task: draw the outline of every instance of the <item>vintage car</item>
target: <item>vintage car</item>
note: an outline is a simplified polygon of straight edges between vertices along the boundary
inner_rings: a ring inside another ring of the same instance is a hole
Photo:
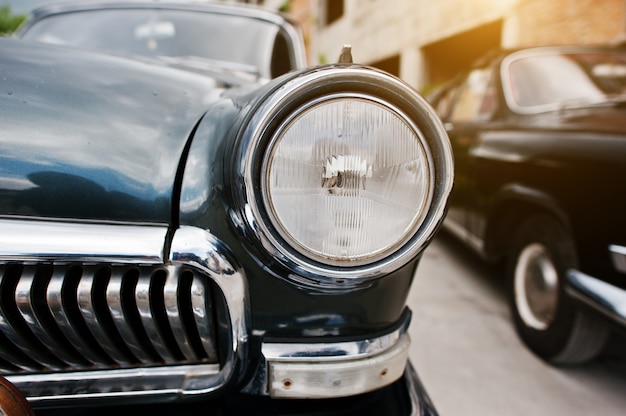
[[[3,391],[15,387],[38,414],[267,415],[433,415],[437,414],[408,358],[410,311],[405,302],[420,256],[442,222],[453,179],[452,151],[442,124],[426,101],[405,83],[383,72],[352,63],[345,47],[339,63],[307,68],[300,28],[289,18],[257,8],[211,4],[125,2],[52,6],[34,12],[16,39],[0,39],[0,370],[0,408],[5,408]]]
[[[579,363],[591,359],[602,351],[612,327],[624,329],[626,321],[626,194],[626,50],[612,47],[570,47],[529,48],[513,51],[498,51],[429,97],[448,130],[455,158],[455,183],[445,224],[446,228],[490,261],[504,260],[509,285],[512,316],[521,339],[538,355],[555,364]]]

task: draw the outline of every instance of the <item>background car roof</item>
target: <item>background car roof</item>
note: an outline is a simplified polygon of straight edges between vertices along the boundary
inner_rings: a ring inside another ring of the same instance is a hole
[[[299,26],[298,22],[288,15],[272,11],[269,9],[254,5],[244,4],[229,4],[205,0],[170,0],[166,1],[150,0],[135,0],[131,1],[109,0],[84,0],[82,1],[59,1],[42,5],[32,10],[32,14],[34,18],[40,18],[52,14],[79,11],[93,10],[111,8],[154,8],[187,10],[240,15],[269,21],[279,25],[287,23],[295,26]]]

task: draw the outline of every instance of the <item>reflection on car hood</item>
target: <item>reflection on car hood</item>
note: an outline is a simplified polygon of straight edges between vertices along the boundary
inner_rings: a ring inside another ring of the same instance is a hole
[[[180,158],[193,129],[211,102],[216,100],[223,91],[214,78],[111,56],[6,39],[0,39],[0,182],[0,215],[21,215],[130,221],[169,222],[171,218],[172,192]]]
[[[256,83],[262,80],[258,68],[252,66],[209,59],[191,56],[172,57],[166,56],[158,56],[154,58],[142,58],[148,60],[155,61],[161,64],[173,67],[205,74],[209,74],[222,82],[226,85],[238,85],[244,83]],[[143,57],[136,57],[140,59]]]

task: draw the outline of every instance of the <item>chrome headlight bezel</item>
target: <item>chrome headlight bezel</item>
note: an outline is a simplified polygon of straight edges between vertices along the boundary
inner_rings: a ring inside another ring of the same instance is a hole
[[[431,108],[421,96],[401,81],[382,72],[361,66],[329,66],[303,71],[292,76],[250,111],[250,115],[238,139],[235,179],[232,183],[238,210],[236,214],[246,236],[263,252],[269,255],[270,259],[259,259],[265,264],[277,263],[287,268],[287,273],[276,271],[280,275],[309,287],[337,289],[356,287],[395,271],[416,257],[432,238],[444,215],[447,199],[452,186],[453,170],[451,149],[445,130]],[[342,99],[364,100],[383,107],[401,120],[414,132],[424,150],[428,173],[429,189],[423,208],[416,218],[412,231],[391,246],[372,256],[365,256],[355,261],[319,257],[294,241],[270,207],[266,170],[273,150],[279,137],[296,117],[316,105]]]

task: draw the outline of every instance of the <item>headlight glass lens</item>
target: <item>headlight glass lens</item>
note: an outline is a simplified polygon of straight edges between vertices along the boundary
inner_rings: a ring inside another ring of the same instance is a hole
[[[401,112],[385,104],[366,97],[337,97],[315,103],[299,112],[279,129],[272,141],[263,164],[263,170],[266,174],[263,192],[266,209],[274,226],[285,241],[301,254],[325,264],[348,266],[373,262],[389,254],[412,237],[426,212],[432,193],[429,157],[418,129],[410,125]]]

